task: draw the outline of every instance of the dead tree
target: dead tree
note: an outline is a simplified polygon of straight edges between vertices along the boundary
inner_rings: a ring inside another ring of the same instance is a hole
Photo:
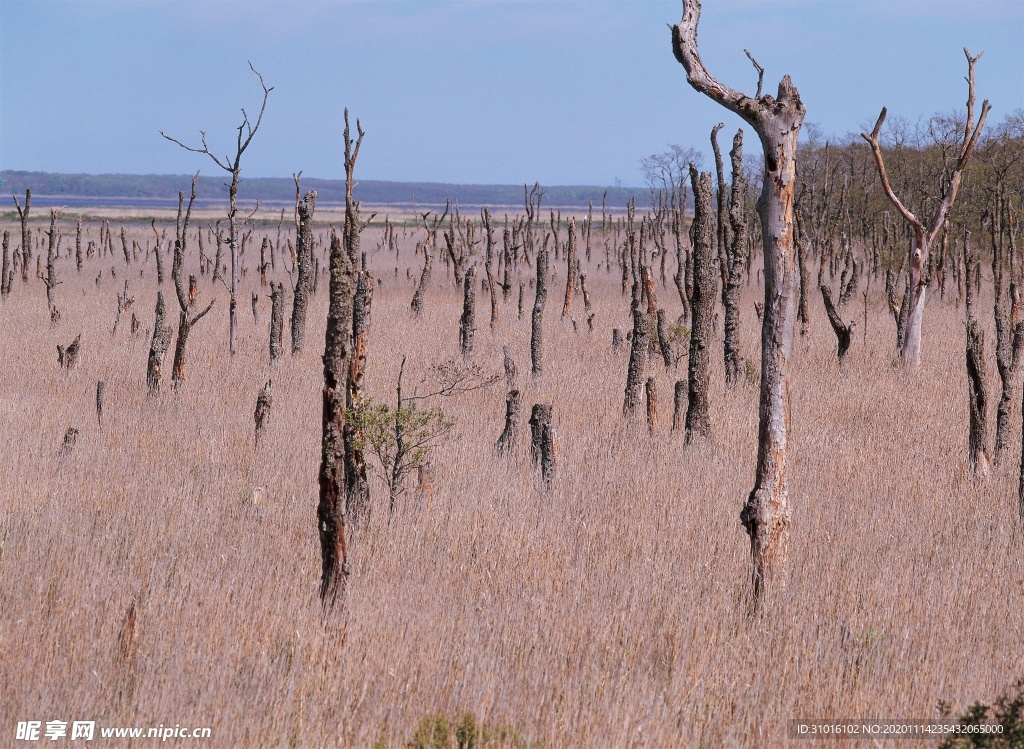
[[[672,30],[673,49],[677,60],[684,66],[690,86],[742,117],[758,134],[765,154],[764,173],[761,196],[758,201],[764,257],[765,309],[762,330],[762,369],[759,414],[759,444],[755,483],[740,518],[750,537],[753,567],[752,582],[756,601],[767,587],[784,587],[787,562],[790,513],[788,498],[787,460],[789,425],[789,387],[791,352],[797,300],[793,213],[797,140],[806,110],[789,76],[782,78],[776,97],[761,96],[762,73],[753,99],[719,83],[706,69],[698,54],[697,33],[700,9],[699,0],[684,0],[684,17]]]
[[[172,277],[180,311],[179,322],[172,371],[172,387],[177,387],[186,381],[187,373],[187,364],[186,347],[189,334],[195,325],[212,309],[215,299],[211,299],[209,303],[202,311],[196,312],[198,297],[198,292],[187,291],[182,277],[182,268],[186,254],[188,229],[192,209],[196,195],[196,186],[199,175],[198,171],[192,180],[190,200],[183,217],[184,193],[179,191],[179,204],[176,225],[176,236],[172,269]]]
[[[424,257],[424,263],[418,283],[411,302],[411,308],[415,316],[419,316],[422,311],[424,289],[429,281],[432,273],[433,257],[429,242],[423,242],[418,245],[417,250],[422,249]]]
[[[807,240],[803,230],[802,220],[800,211],[797,207],[794,212],[797,229],[796,247],[800,287],[797,317],[800,327],[801,336],[807,335],[809,322],[807,305],[809,278],[809,271],[807,257]]]
[[[155,319],[147,365],[147,392],[151,395],[158,393],[164,359],[169,346],[173,330],[166,322],[166,305],[162,291],[158,291],[155,314]]]
[[[330,610],[344,595],[348,573],[345,526],[347,490],[346,481],[346,442],[345,438],[347,383],[349,368],[349,351],[353,310],[353,268],[349,256],[351,231],[358,230],[358,217],[352,193],[354,169],[364,133],[357,119],[358,140],[354,144],[350,136],[348,112],[346,108],[344,137],[346,180],[346,214],[344,227],[345,241],[344,245],[333,236],[330,247],[330,270],[329,303],[325,338],[321,458],[318,478],[319,498],[317,513],[322,565],[321,570],[320,597],[325,610]]]
[[[257,398],[254,416],[255,425],[254,440],[255,446],[258,447],[263,431],[267,423],[268,423],[273,400],[272,393],[272,380],[268,380],[264,387],[261,390]]]
[[[230,276],[229,327],[229,350],[233,356],[237,349],[237,289],[239,273],[238,255],[239,245],[238,225],[236,220],[237,208],[237,194],[240,175],[240,162],[243,154],[250,144],[261,123],[269,93],[274,89],[266,86],[262,77],[249,62],[249,67],[258,78],[263,91],[263,98],[260,111],[255,124],[251,123],[243,107],[242,111],[243,119],[237,130],[235,157],[222,159],[214,155],[207,145],[205,133],[201,131],[201,148],[191,147],[161,132],[162,136],[189,151],[207,155],[219,167],[230,174],[228,219],[229,225],[228,243],[231,262]],[[218,247],[223,240],[218,230]],[[219,272],[220,263],[218,258],[216,273]]]
[[[495,331],[498,321],[498,313],[496,287],[493,272],[494,240],[489,209],[485,206],[481,212],[482,223],[484,227],[486,252],[485,257],[485,267],[486,279],[490,300],[490,329]]]
[[[102,423],[103,411],[105,400],[106,383],[101,380],[97,382],[96,397],[96,402],[97,420],[99,428],[102,430]]]
[[[460,319],[459,334],[460,352],[463,357],[467,358],[472,357],[475,332],[475,294],[476,266],[472,265],[464,275],[464,296],[463,311]]]
[[[1008,289],[1004,288],[1004,265],[999,206],[990,216],[992,262],[994,293],[994,312],[996,339],[996,362],[1001,384],[1001,393],[997,408],[996,434],[992,462],[999,464],[1009,437],[1009,422],[1013,407],[1013,397],[1019,378],[1024,348],[1024,321],[1018,320],[1021,303],[1020,289],[1012,279]],[[1010,260],[1014,260],[1015,243],[1012,230],[1010,236]]]
[[[945,176],[937,207],[927,226],[901,202],[891,187],[884,162],[879,137],[888,111],[883,107],[871,134],[861,134],[871,147],[884,193],[914,232],[909,255],[909,271],[908,314],[906,332],[901,351],[901,363],[905,366],[920,366],[922,324],[927,288],[930,280],[927,273],[930,249],[937,238],[956,199],[964,171],[979,139],[990,107],[988,100],[983,101],[980,115],[975,125],[974,118],[975,95],[974,66],[981,55],[972,57],[965,47],[964,52],[968,62],[968,83],[967,116],[958,157],[954,166]]]
[[[529,424],[531,428],[531,456],[533,464],[540,466],[543,484],[549,486],[555,471],[557,460],[557,445],[554,428],[551,423],[553,408],[553,404],[535,404],[532,409]]]
[[[57,344],[58,354],[58,362],[60,367],[65,370],[71,370],[77,362],[80,354],[81,336],[80,332],[73,341],[66,347]]]
[[[665,309],[658,309],[656,313],[656,329],[661,353],[666,370],[671,370],[675,363],[672,347],[667,328]]]
[[[275,362],[281,357],[282,351],[284,304],[284,293],[283,282],[271,282],[271,312],[269,346],[270,362]]]
[[[649,434],[653,435],[656,429],[657,415],[657,387],[655,377],[649,377],[646,382],[645,387],[646,413]]]
[[[742,130],[738,130],[733,141],[733,147],[730,152],[732,175],[731,193],[728,202],[728,219],[730,231],[724,233],[721,263],[722,275],[722,299],[724,310],[724,350],[725,378],[727,385],[737,384],[742,379],[743,359],[739,350],[740,304],[740,290],[747,245],[746,222],[744,213],[745,193],[742,159]],[[722,216],[721,206],[718,213]]]
[[[2,271],[0,271],[0,297],[5,299],[10,292],[10,288],[13,277],[13,271],[10,270],[10,253],[9,249],[10,237],[10,232],[5,230],[3,234],[2,247],[3,256],[2,257]]]
[[[541,247],[536,256],[536,269],[537,273],[536,296],[531,319],[531,372],[534,377],[540,377],[543,371],[542,326],[543,313],[547,297],[548,243],[548,235],[544,240]]]
[[[151,226],[155,236],[155,247],[154,252],[156,264],[158,285],[162,285],[164,280],[164,272],[161,242],[161,236],[155,226],[155,219],[151,219]]]
[[[855,321],[851,321],[848,325],[844,324],[832,300],[830,288],[823,283],[820,288],[828,319],[837,337],[838,347],[838,358],[841,363],[850,348]]]
[[[43,279],[46,288],[47,302],[52,324],[59,322],[60,314],[55,302],[55,287],[60,283],[57,278],[56,265],[55,266],[58,248],[58,233],[56,225],[57,218],[60,212],[58,209],[51,208],[50,227],[47,233],[47,266],[46,275]]]
[[[691,327],[688,378],[688,404],[685,429],[685,443],[690,444],[698,438],[711,439],[711,430],[709,399],[710,377],[710,347],[714,309],[714,278],[713,259],[715,215],[712,211],[712,188],[711,175],[705,172],[700,174],[692,163],[689,168],[694,200],[693,237],[693,251],[694,285],[691,303]]]
[[[634,417],[640,404],[640,391],[643,383],[652,330],[652,317],[642,310],[636,308],[633,312],[633,328],[631,338],[630,356],[628,365],[623,408],[623,415],[628,418]]]
[[[350,413],[358,409],[362,399],[363,381],[368,351],[368,338],[370,326],[373,280],[365,266],[365,256],[361,256],[363,268],[355,273],[356,281],[352,305],[352,346],[347,377],[346,406]],[[357,423],[349,419],[342,430],[345,444],[346,496],[346,512],[355,528],[365,527],[369,521],[370,509],[370,494],[363,448],[363,439]],[[359,252],[359,204],[352,200],[352,228],[346,225],[345,241],[351,265],[355,270],[355,258]],[[347,194],[347,202],[352,197]]]
[[[298,225],[296,243],[297,274],[294,289],[293,305],[291,321],[292,355],[294,356],[301,353],[304,342],[309,297],[312,291],[313,269],[313,240],[312,223],[317,197],[316,191],[308,191],[297,205]]]
[[[518,434],[518,423],[521,403],[520,398],[520,393],[517,389],[509,390],[506,400],[506,413],[504,429],[495,444],[495,451],[500,455],[508,455],[514,449]]]
[[[674,386],[674,398],[673,409],[672,432],[677,432],[683,428],[685,420],[685,408],[687,388],[687,382],[683,380],[677,380]]]
[[[21,227],[21,264],[22,278],[23,282],[27,282],[28,278],[29,266],[32,254],[31,247],[32,236],[31,231],[28,227],[28,222],[31,203],[31,189],[26,189],[24,209],[20,204],[16,196],[12,196],[15,204],[20,221]]]
[[[986,368],[984,356],[984,336],[976,319],[969,314],[967,325],[966,363],[969,388],[969,457],[976,474],[983,475],[988,472],[989,464],[987,418]]]
[[[576,240],[576,229],[575,218],[572,218],[569,224],[566,255],[567,271],[567,277],[564,301],[562,312],[562,318],[570,316],[574,289],[578,270]]]

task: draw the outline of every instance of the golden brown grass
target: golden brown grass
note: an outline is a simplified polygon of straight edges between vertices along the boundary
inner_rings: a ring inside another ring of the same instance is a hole
[[[655,438],[620,417],[627,356],[611,354],[611,327],[628,328],[628,306],[597,248],[587,278],[598,312],[593,335],[559,320],[565,261],[557,261],[545,322],[546,374],[534,383],[528,375],[529,313],[516,320],[515,289],[495,335],[486,330],[486,294],[478,294],[477,363],[500,372],[503,343],[511,346],[519,368],[525,415],[534,402],[552,401],[561,442],[557,478],[544,492],[521,443],[511,460],[496,459],[491,448],[503,425],[505,392],[501,385],[440,403],[457,425],[457,437],[434,454],[434,495],[428,508],[409,494],[388,528],[384,485],[375,478],[372,527],[352,540],[351,575],[343,615],[325,629],[318,600],[319,551],[315,523],[326,275],[311,305],[308,352],[270,369],[267,350],[269,301],[262,292],[260,325],[253,325],[248,294],[257,286],[258,237],[246,252],[238,355],[227,355],[227,292],[200,278],[201,295],[219,300],[190,338],[189,381],[181,391],[145,397],[145,364],[156,293],[154,261],[127,273],[142,331],[110,333],[125,272],[123,256],[91,259],[80,276],[67,258],[60,261],[62,323],[51,329],[41,281],[16,282],[0,313],[0,705],[7,738],[18,720],[95,719],[102,725],[210,725],[216,746],[405,746],[426,715],[471,713],[489,725],[512,725],[524,739],[551,747],[783,746],[791,718],[935,718],[940,699],[959,709],[997,695],[1024,670],[1024,566],[1016,503],[1021,416],[1014,417],[1012,450],[988,480],[975,480],[967,464],[967,404],[962,307],[930,299],[920,374],[893,370],[893,325],[874,284],[867,345],[860,330],[843,370],[835,362],[835,342],[815,293],[811,334],[794,344],[791,498],[793,513],[790,588],[758,616],[747,610],[749,546],[737,516],[754,477],[758,394],[752,385],[725,392],[720,355],[714,358],[711,444],[688,449],[668,432],[673,375],[654,359],[663,421]],[[429,366],[456,355],[461,297],[438,262],[422,319],[410,318],[409,304],[419,264],[410,228],[400,259],[372,250],[380,232],[363,236],[372,267],[384,284],[375,292],[366,385],[373,397],[390,400],[401,356],[408,356],[406,387],[421,382]],[[121,689],[118,635],[130,602],[144,587],[136,618],[133,690]],[[256,394],[270,375],[274,380],[273,414],[258,451],[253,448],[253,415]],[[757,358],[754,286],[744,290],[742,352]],[[71,373],[58,372],[55,349],[83,332],[81,361]],[[95,423],[95,388],[107,381],[103,431]],[[67,427],[81,430],[72,454],[57,456]],[[670,282],[658,296],[673,318],[679,306]],[[842,313],[864,324],[856,301]],[[141,225],[132,232],[141,243],[152,237]],[[170,322],[178,319],[168,279]]]

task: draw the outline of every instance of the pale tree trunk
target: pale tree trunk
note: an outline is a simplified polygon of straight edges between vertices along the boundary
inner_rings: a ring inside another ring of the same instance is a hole
[[[790,511],[788,496],[789,383],[792,341],[795,324],[798,286],[793,225],[793,209],[796,182],[795,165],[798,135],[806,110],[789,76],[782,78],[776,97],[761,96],[761,85],[753,99],[719,83],[704,66],[697,51],[697,28],[700,12],[699,0],[684,0],[684,19],[672,29],[673,51],[686,71],[690,85],[743,118],[760,136],[765,155],[763,187],[757,204],[764,246],[765,304],[762,325],[762,370],[759,411],[759,441],[755,483],[740,516],[750,538],[753,567],[752,579],[755,601],[768,591],[785,587],[788,558]]]
[[[28,282],[28,271],[32,253],[31,250],[31,232],[28,226],[28,222],[31,203],[31,190],[26,188],[25,201],[25,206],[22,208],[16,196],[12,196],[20,219],[22,241],[21,244],[21,264],[22,278],[23,282]]]
[[[934,244],[955,202],[963,174],[978,141],[990,108],[988,100],[984,101],[977,123],[974,122],[975,89],[974,78],[974,67],[980,55],[973,58],[965,48],[969,68],[967,80],[969,85],[966,122],[957,160],[944,185],[938,206],[928,226],[906,207],[895,194],[888,179],[879,138],[888,110],[883,107],[871,134],[861,134],[871,147],[884,192],[890,201],[913,230],[913,240],[910,250],[909,288],[905,300],[908,310],[906,328],[901,350],[901,362],[903,366],[920,366],[922,325],[927,290],[930,247]]]
[[[545,237],[543,244],[535,259],[537,275],[535,304],[533,308],[531,322],[531,374],[536,377],[541,375],[543,371],[542,328],[543,313],[547,298],[548,238]]]

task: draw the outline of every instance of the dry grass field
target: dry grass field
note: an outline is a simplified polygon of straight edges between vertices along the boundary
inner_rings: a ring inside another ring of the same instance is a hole
[[[169,353],[161,395],[146,397],[145,368],[157,289],[154,259],[127,268],[115,233],[116,255],[89,259],[80,275],[67,255],[75,229],[66,223],[56,298],[64,319],[51,328],[42,281],[17,278],[0,312],[0,709],[6,746],[18,720],[89,719],[105,726],[211,726],[205,746],[400,747],[415,745],[434,715],[456,724],[465,712],[492,730],[493,745],[561,747],[770,747],[787,745],[791,718],[935,718],[944,699],[958,715],[976,700],[991,701],[1024,673],[1024,557],[1016,501],[1020,446],[1019,395],[1009,456],[987,479],[975,479],[968,463],[964,312],[952,300],[928,299],[920,373],[893,369],[895,332],[879,279],[872,280],[866,344],[860,300],[842,311],[859,322],[848,362],[840,369],[819,293],[811,294],[811,332],[794,343],[790,496],[793,512],[789,588],[757,615],[748,610],[749,546],[738,515],[754,480],[757,387],[724,388],[720,326],[712,372],[712,442],[688,449],[670,430],[672,382],[684,377],[652,359],[648,372],[657,378],[661,419],[655,434],[620,415],[628,352],[612,353],[611,329],[631,324],[616,265],[607,273],[599,231],[587,277],[596,309],[594,332],[560,319],[566,265],[555,259],[544,323],[546,371],[537,381],[529,377],[529,285],[524,318],[517,320],[514,291],[493,333],[487,329],[487,294],[477,292],[477,363],[490,374],[502,371],[502,345],[509,345],[519,367],[525,437],[509,460],[492,452],[504,420],[505,384],[437,401],[455,423],[455,436],[433,453],[434,491],[429,503],[410,490],[389,525],[385,484],[375,476],[371,527],[351,540],[351,573],[343,612],[325,628],[317,592],[321,564],[316,522],[326,273],[312,302],[306,353],[268,365],[268,291],[261,290],[259,323],[250,314],[250,292],[257,289],[258,237],[248,246],[239,302],[239,353],[229,357],[227,291],[200,277],[200,297],[218,302],[192,333],[187,384],[172,392]],[[381,231],[373,227],[362,238],[380,285],[374,294],[366,388],[373,397],[391,401],[401,357],[407,357],[406,387],[429,388],[428,368],[457,355],[461,296],[439,256],[421,319],[408,310],[421,259],[412,254],[417,232],[400,233],[401,257],[373,250]],[[525,419],[536,402],[552,402],[560,443],[556,478],[546,491],[530,463]],[[126,611],[140,590],[135,672],[125,675],[117,639]],[[756,278],[742,300],[742,353],[759,357]],[[259,388],[272,376],[275,401],[264,440],[254,450],[253,411]],[[997,398],[989,282],[978,306],[987,331],[991,420]],[[126,277],[142,328],[110,331]],[[56,348],[82,333],[82,359],[69,373],[58,369]],[[671,279],[656,290],[671,319],[680,313]],[[95,395],[98,380],[107,382],[103,428],[96,423]],[[70,455],[58,454],[68,426],[80,431]],[[152,241],[148,225],[129,228],[140,244]],[[169,323],[178,325],[168,273]],[[12,249],[19,243],[19,227],[8,220]],[[931,746],[938,742],[914,740],[885,746]],[[87,223],[86,239],[97,239],[98,223]]]

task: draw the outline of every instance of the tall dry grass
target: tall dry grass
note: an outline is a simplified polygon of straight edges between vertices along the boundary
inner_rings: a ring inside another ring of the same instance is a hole
[[[788,590],[757,616],[747,609],[749,549],[738,516],[755,471],[757,390],[749,385],[725,392],[720,355],[714,358],[711,444],[688,449],[669,433],[673,374],[653,358],[663,420],[655,437],[620,416],[627,355],[611,353],[611,327],[629,328],[628,306],[597,248],[587,276],[597,313],[593,335],[559,320],[564,262],[557,262],[545,322],[545,376],[520,378],[524,406],[552,401],[560,445],[557,478],[544,492],[522,443],[509,461],[492,455],[505,411],[502,385],[439,402],[456,424],[457,436],[434,453],[434,493],[429,507],[410,492],[388,527],[384,484],[374,478],[372,527],[351,540],[351,575],[343,614],[325,628],[318,600],[319,549],[315,525],[320,429],[321,344],[326,314],[326,275],[311,305],[307,353],[268,367],[269,300],[264,291],[258,327],[249,312],[249,292],[257,287],[258,235],[249,246],[239,308],[239,354],[228,357],[227,292],[200,278],[201,295],[219,300],[189,339],[189,380],[182,390],[146,398],[145,365],[157,286],[153,260],[127,271],[122,256],[93,258],[80,276],[66,257],[60,261],[62,323],[51,329],[41,281],[16,282],[0,313],[0,728],[6,745],[18,720],[95,719],[102,725],[210,725],[215,746],[404,746],[426,715],[470,712],[487,725],[515,727],[519,742],[555,747],[783,746],[792,718],[935,718],[940,699],[961,710],[974,700],[990,700],[1024,672],[1024,567],[1016,501],[1021,415],[1014,416],[1012,450],[988,480],[975,480],[967,463],[967,401],[962,310],[932,296],[925,317],[923,365],[917,374],[894,369],[893,325],[874,281],[866,346],[861,331],[842,370],[818,294],[812,295],[812,332],[795,343],[792,395],[792,549]],[[408,312],[419,265],[410,228],[399,259],[372,250],[378,231],[363,237],[377,277],[366,384],[374,398],[390,400],[401,357],[408,357],[406,381],[425,389],[429,366],[457,355],[461,297],[440,261],[420,320]],[[521,373],[529,373],[529,288],[526,315],[516,319],[514,292],[493,335],[486,330],[486,295],[478,295],[477,363],[500,372],[503,343],[511,346]],[[145,589],[137,613],[137,664],[127,689],[118,656],[118,633],[133,595]],[[258,451],[253,446],[253,409],[260,386],[274,377],[272,417]],[[143,330],[110,331],[126,272]],[[756,284],[743,290],[742,350],[757,359]],[[82,361],[68,374],[57,369],[56,348],[82,331]],[[103,430],[95,422],[96,380],[107,382]],[[673,318],[680,308],[670,281],[657,292]],[[57,456],[67,427],[81,430],[72,454]],[[989,293],[982,296],[990,358],[994,347]],[[842,313],[864,323],[858,301]],[[132,236],[148,243],[148,227],[137,226]]]

